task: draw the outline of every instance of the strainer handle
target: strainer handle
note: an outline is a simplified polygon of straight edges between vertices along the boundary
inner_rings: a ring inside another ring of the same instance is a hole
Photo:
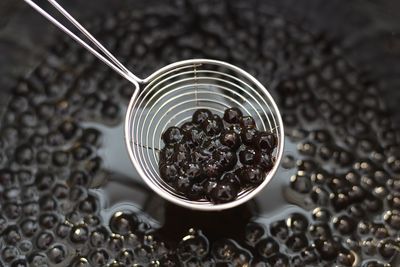
[[[23,0],[43,16],[56,26],[63,31],[77,42],[102,61],[123,77],[138,86],[138,84],[142,80],[133,74],[119,61],[91,34],[72,16],[55,0],[46,0],[55,8],[66,18],[83,34],[100,50],[103,54],[102,54],[96,50],[91,46],[80,38],[46,11],[37,4],[32,0]]]

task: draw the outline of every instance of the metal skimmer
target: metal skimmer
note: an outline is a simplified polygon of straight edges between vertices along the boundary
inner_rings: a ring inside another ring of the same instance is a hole
[[[93,48],[31,0],[23,0],[119,74],[128,80],[136,87],[128,107],[125,122],[125,141],[132,163],[146,184],[162,197],[176,204],[193,209],[204,210],[220,210],[234,207],[248,201],[263,189],[269,182],[277,170],[283,154],[284,140],[283,124],[280,113],[273,99],[264,86],[248,73],[233,65],[220,61],[205,59],[195,59],[176,62],[160,69],[145,79],[140,79],[129,71],[80,24],[64,9],[54,0],[46,0],[54,7],[96,46],[98,50]],[[161,135],[169,126],[179,126],[190,119],[196,109],[205,108],[221,116],[225,109],[231,107],[239,107],[245,115],[249,115],[254,118],[260,130],[275,132],[278,138],[278,146],[274,153],[275,159],[274,167],[266,176],[264,182],[257,187],[240,192],[238,198],[231,202],[217,205],[207,201],[191,201],[176,193],[173,188],[163,181],[159,175],[158,166],[159,151],[162,147]]]

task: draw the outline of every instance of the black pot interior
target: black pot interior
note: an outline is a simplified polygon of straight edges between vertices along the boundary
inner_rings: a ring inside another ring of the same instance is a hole
[[[132,87],[51,25],[21,1],[6,0],[0,3],[0,105],[1,109],[0,152],[0,266],[371,266],[399,266],[400,190],[399,72],[400,54],[400,5],[398,1],[293,1],[207,1],[187,0],[165,1],[62,1],[65,6],[138,76],[145,77],[166,64],[189,58],[211,58],[230,62],[250,72],[272,92],[282,113],[286,132],[284,160],[270,185],[253,200],[239,207],[220,212],[201,212],[188,210],[166,202],[144,185],[131,165],[124,144],[122,129],[124,112],[132,92]]]

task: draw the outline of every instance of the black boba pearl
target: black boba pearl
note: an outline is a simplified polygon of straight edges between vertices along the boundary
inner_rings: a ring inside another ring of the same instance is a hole
[[[272,264],[272,266],[277,267],[287,267],[289,266],[289,262],[288,258],[284,254],[278,253],[277,253],[268,259],[268,262]]]
[[[303,249],[300,254],[302,259],[303,259],[306,264],[312,264],[318,261],[318,255],[316,253],[314,248],[308,247],[304,249]]]
[[[254,119],[250,116],[245,116],[240,119],[240,126],[243,128],[256,128],[256,124]]]
[[[40,164],[47,164],[49,162],[50,158],[50,153],[46,150],[41,150],[40,152],[39,150],[36,156],[37,162]]]
[[[200,164],[203,164],[209,160],[210,158],[211,153],[209,153],[209,151],[205,149],[199,148],[200,149],[191,150],[192,157],[191,155],[192,162]]]
[[[337,262],[342,265],[345,266],[354,266],[354,263],[356,259],[354,254],[348,250],[344,249],[340,249],[339,253],[337,257]]]
[[[120,107],[115,103],[111,101],[108,100],[102,103],[101,113],[106,119],[110,119],[113,120],[117,118],[119,118],[118,117],[120,113]]]
[[[32,148],[30,146],[26,145],[20,145],[15,151],[15,160],[20,164],[24,165],[29,164],[33,161],[34,157],[34,153]]]
[[[165,144],[175,144],[180,142],[183,138],[183,134],[179,128],[177,127],[170,127],[163,133],[162,138]]]
[[[222,145],[219,139],[215,138],[211,138],[207,140],[202,144],[202,148],[203,146],[206,152],[207,150],[207,154],[211,154],[215,151],[219,149]]]
[[[1,255],[3,260],[6,262],[10,262],[16,258],[19,254],[19,252],[17,248],[12,246],[7,246],[3,248],[2,251]]]
[[[225,110],[223,118],[226,122],[233,124],[241,123],[240,122],[240,120],[243,115],[240,109],[233,107],[234,108],[229,108]]]
[[[184,167],[189,161],[190,163],[191,156],[189,152],[183,151],[175,150],[174,155],[173,153],[172,160],[169,162],[173,162],[174,164],[178,164],[179,166]]]
[[[39,218],[39,223],[41,227],[46,229],[50,229],[54,227],[58,221],[58,219],[56,215],[54,214],[42,214]]]
[[[42,147],[44,145],[45,141],[45,137],[43,135],[35,134],[33,135],[29,138],[29,142],[32,146],[37,147]]]
[[[212,179],[208,179],[210,180],[206,180],[203,184],[203,189],[205,193],[206,196],[209,197],[211,193],[211,192],[217,185],[217,184],[216,180]]]
[[[172,146],[165,146],[165,147],[161,149],[160,154],[160,164],[163,163],[169,162],[171,161],[173,156],[175,152],[174,147]]]
[[[45,232],[40,233],[37,238],[36,241],[36,245],[39,249],[44,250],[48,249],[50,246],[54,241],[54,237],[52,233],[47,231],[43,231]]]
[[[305,265],[305,261],[304,263],[300,256],[296,255],[297,256],[292,257],[290,261],[291,266],[290,264],[290,266],[297,267],[301,267]]]
[[[212,112],[206,109],[199,109],[195,111],[192,117],[192,122],[196,124],[201,124],[207,120],[208,119],[212,118]]]
[[[186,132],[185,137],[187,138],[188,144],[197,147],[204,143],[204,142],[206,139],[206,135],[204,131],[197,127],[193,128],[190,131]]]
[[[237,198],[238,192],[237,186],[233,183],[222,181],[217,183],[216,187],[215,187],[211,190],[210,199],[213,203],[224,203],[229,202]]]
[[[336,258],[339,252],[339,244],[335,241],[331,239],[316,239],[314,242],[317,251],[323,260],[330,261]]]
[[[70,233],[70,238],[73,243],[79,243],[81,244],[86,242],[89,238],[89,230],[87,226],[85,225],[78,225],[73,227]]]
[[[49,250],[47,254],[50,261],[56,264],[59,264],[65,260],[67,252],[65,246],[61,245],[55,245]]]
[[[15,225],[10,225],[12,226],[8,226],[2,233],[3,242],[4,242],[9,245],[14,246],[18,244],[21,240],[21,235],[19,231],[19,228]]]
[[[187,122],[183,124],[180,128],[183,133],[186,133],[190,131],[197,126],[192,122]]]
[[[202,185],[198,183],[194,183],[188,191],[187,194],[188,199],[193,200],[199,200],[203,198],[204,198],[204,189]]]
[[[350,234],[354,232],[356,228],[356,222],[350,217],[346,215],[342,215],[337,218],[334,219],[334,225],[335,229],[339,231],[342,235],[346,235]]]
[[[302,214],[298,213],[294,213],[290,215],[290,216],[287,223],[289,227],[293,232],[298,233],[305,233],[308,227],[308,221],[306,217]]]
[[[164,164],[160,166],[160,175],[162,179],[168,183],[171,183],[175,181],[179,174],[179,168],[174,164],[168,165],[170,164]]]
[[[289,234],[289,230],[285,222],[285,221],[281,220],[271,223],[270,228],[271,235],[278,238],[281,240],[285,240],[287,239]]]
[[[15,203],[5,203],[3,207],[4,215],[10,219],[14,220],[21,216],[21,207],[19,204]]]
[[[59,146],[64,144],[65,142],[65,140],[61,133],[57,132],[51,132],[47,134],[47,143],[51,146]]]
[[[92,154],[92,150],[89,146],[82,144],[80,145],[78,145],[73,149],[72,154],[75,160],[77,161],[81,161],[88,158]]]
[[[24,259],[19,259],[13,262],[12,263],[10,266],[11,267],[28,267],[28,264],[26,260]]]
[[[251,165],[258,164],[260,160],[261,156],[260,152],[252,148],[247,148],[239,152],[239,158],[241,163],[247,165]]]
[[[301,233],[297,233],[299,234],[294,234],[290,236],[289,237],[286,242],[286,246],[292,250],[294,252],[298,252],[302,250],[303,248],[307,247],[308,243],[307,237],[303,234]]]
[[[338,211],[342,210],[346,208],[350,205],[350,199],[348,195],[344,192],[342,193],[338,193],[334,194],[331,198],[331,202],[336,211]]]
[[[202,172],[206,178],[218,178],[222,175],[223,171],[223,167],[218,163],[214,161],[209,161],[202,165]]]
[[[261,183],[264,179],[264,174],[262,170],[260,168],[256,167],[249,166],[247,167],[243,167],[239,169],[238,169],[237,173],[239,178],[241,182],[246,183],[253,185],[257,185]]]
[[[256,142],[256,144],[258,148],[265,150],[269,152],[272,152],[277,145],[277,141],[276,137],[273,133],[261,132],[257,135]]]
[[[229,130],[234,132],[240,135],[242,131],[242,129],[239,124],[234,124],[230,126],[229,125],[228,130]]]
[[[393,257],[396,253],[398,251],[399,247],[398,243],[397,243],[392,239],[386,239],[379,243],[378,250],[379,252],[384,259],[389,259]]]
[[[132,213],[128,212],[116,212],[111,218],[109,223],[111,229],[113,233],[124,236],[128,235],[128,234],[133,232],[138,228],[139,222],[139,221],[136,215]]]
[[[257,141],[258,132],[257,129],[253,128],[243,128],[241,132],[241,139],[243,143],[244,144],[248,146],[255,146],[257,145],[256,141]]]
[[[201,125],[201,126],[206,135],[210,136],[214,136],[220,134],[223,129],[223,124],[221,119],[219,118],[212,118],[205,120]]]
[[[273,238],[269,237],[268,238],[262,239],[256,246],[256,248],[260,256],[266,259],[279,252],[279,246],[278,244]]]
[[[237,158],[236,153],[233,152],[230,148],[226,147],[222,147],[213,152],[213,159],[217,161],[224,169],[225,170],[229,170],[233,168],[237,162]]]
[[[66,166],[69,162],[69,160],[70,156],[68,152],[64,151],[54,151],[52,155],[52,161],[55,166],[61,167]]]
[[[265,230],[262,224],[251,222],[250,223],[246,225],[245,232],[245,237],[246,243],[250,245],[251,246],[253,246],[259,242],[264,235],[265,234]]]
[[[91,261],[93,262],[94,266],[106,266],[109,259],[109,256],[107,252],[103,249],[99,249],[97,250],[92,252],[90,256]]]
[[[390,210],[386,212],[384,216],[385,222],[392,228],[396,230],[400,230],[400,211],[394,210]]]
[[[201,167],[197,164],[193,163],[190,163],[183,167],[183,175],[188,178],[191,182],[199,181],[203,176],[202,175]]]
[[[85,172],[81,171],[73,171],[69,177],[67,183],[68,181],[69,186],[71,186],[71,187],[76,185],[87,186],[89,182],[89,178],[87,174]]]
[[[191,183],[189,178],[184,176],[178,176],[178,177],[175,181],[173,185],[176,190],[181,193],[186,194],[191,188]]]
[[[87,128],[83,130],[82,135],[80,138],[81,142],[93,145],[97,145],[99,142],[99,141],[101,134],[97,129],[91,128]]]
[[[71,226],[67,223],[62,223],[58,225],[55,232],[58,237],[62,238],[66,238],[68,235],[72,227],[73,226]]]
[[[309,226],[309,234],[310,232],[311,236],[321,238],[329,238],[332,236],[331,229],[328,224],[322,223],[316,223]]]
[[[227,130],[229,131],[225,131],[221,134],[219,139],[220,139],[221,144],[222,144],[234,150],[236,150],[240,145],[240,135],[236,133],[236,132],[232,130]]]
[[[70,120],[65,120],[67,121],[62,122],[59,127],[59,130],[62,134],[66,140],[68,140],[75,136],[78,130],[78,126],[74,121]]]
[[[237,187],[238,191],[240,189],[241,183],[239,178],[235,173],[229,172],[230,173],[226,173],[221,177],[220,181],[224,183],[229,183]]]
[[[54,182],[54,177],[52,174],[48,173],[38,173],[36,177],[35,184],[36,184],[38,189],[42,191],[43,190],[51,189],[50,188]]]
[[[263,171],[268,172],[273,168],[274,163],[274,159],[270,154],[263,152],[261,152],[259,163],[259,165],[262,169]]]
[[[21,228],[22,233],[27,237],[31,237],[35,234],[39,227],[36,221],[29,219],[27,219],[23,221],[20,226]]]

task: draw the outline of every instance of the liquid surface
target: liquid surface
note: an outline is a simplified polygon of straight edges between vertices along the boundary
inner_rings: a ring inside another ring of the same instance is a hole
[[[271,90],[282,113],[286,130],[285,153],[280,170],[264,191],[252,201],[242,206],[222,212],[199,212],[180,208],[161,199],[144,185],[131,165],[123,140],[123,115],[134,88],[68,39],[60,39],[51,49],[48,58],[31,73],[17,81],[1,123],[0,188],[0,263],[5,266],[270,266],[398,266],[400,218],[400,161],[399,130],[394,128],[387,109],[379,96],[378,80],[370,80],[360,67],[351,65],[341,53],[341,49],[322,34],[314,35],[282,17],[264,11],[231,7],[229,2],[216,7],[183,5],[116,14],[91,21],[89,29],[138,73],[147,74],[171,62],[191,58],[213,58],[229,62],[249,71]]]

